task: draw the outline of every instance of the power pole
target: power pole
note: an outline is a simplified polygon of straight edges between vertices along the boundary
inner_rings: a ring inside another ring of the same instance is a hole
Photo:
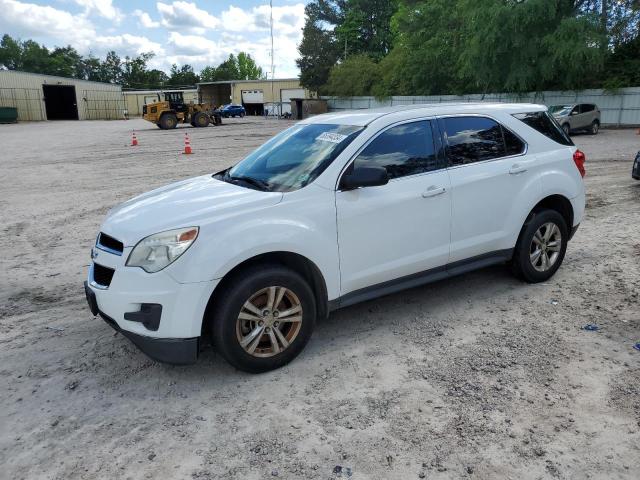
[[[272,105],[276,104],[275,103],[274,90],[274,76],[275,72],[274,57],[274,49],[273,26],[273,9],[272,0],[270,0],[270,28],[271,50],[271,91]]]

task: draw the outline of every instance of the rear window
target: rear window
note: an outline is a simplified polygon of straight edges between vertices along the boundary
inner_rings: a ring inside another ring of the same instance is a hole
[[[533,128],[550,139],[562,145],[573,146],[574,144],[568,136],[564,132],[560,126],[551,115],[543,111],[538,112],[534,112],[515,114],[514,117],[520,120],[524,123]]]

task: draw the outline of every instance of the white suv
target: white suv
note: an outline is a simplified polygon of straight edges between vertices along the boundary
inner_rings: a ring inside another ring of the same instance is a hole
[[[304,120],[274,137],[232,168],[163,187],[130,200],[108,213],[92,252],[93,261],[85,287],[90,308],[155,360],[178,364],[195,362],[201,336],[209,334],[216,349],[232,364],[243,371],[260,372],[280,367],[298,355],[310,338],[316,321],[335,309],[496,263],[510,263],[517,275],[529,282],[546,281],[560,268],[568,242],[582,219],[585,204],[583,156],[543,106],[528,104],[440,104],[326,114]]]

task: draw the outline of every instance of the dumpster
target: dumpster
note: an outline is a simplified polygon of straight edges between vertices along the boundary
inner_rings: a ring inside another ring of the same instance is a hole
[[[9,123],[17,123],[17,109],[13,107],[4,107],[0,106],[0,124]]]

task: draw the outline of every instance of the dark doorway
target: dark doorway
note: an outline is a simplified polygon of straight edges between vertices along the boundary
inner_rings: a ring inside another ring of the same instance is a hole
[[[296,119],[301,120],[303,119],[303,101],[299,99],[297,99],[295,100],[296,104]]]
[[[246,111],[246,115],[256,116],[260,116],[264,114],[264,104],[260,103],[243,103],[243,107],[244,106]]]
[[[47,117],[48,120],[78,120],[78,112],[75,88],[74,86],[43,85],[43,91]]]

